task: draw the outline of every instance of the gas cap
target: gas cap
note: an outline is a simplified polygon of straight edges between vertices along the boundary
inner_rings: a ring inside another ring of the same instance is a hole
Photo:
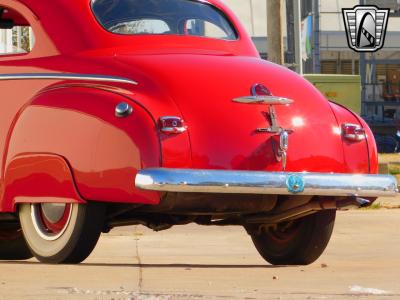
[[[133,109],[131,105],[125,102],[118,103],[115,109],[115,116],[122,118],[125,117],[129,116],[133,111]]]

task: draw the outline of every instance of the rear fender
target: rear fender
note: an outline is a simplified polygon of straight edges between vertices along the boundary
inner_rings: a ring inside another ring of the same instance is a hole
[[[378,169],[379,171],[378,164],[378,152],[376,142],[373,134],[369,126],[368,125],[360,116],[356,115],[357,118],[359,122],[364,129],[366,133],[368,150],[369,156],[369,161],[370,165],[369,166],[369,170],[371,174],[378,174]]]
[[[5,162],[5,170],[9,170],[15,158],[28,153],[51,153],[64,158],[69,165],[76,184],[76,188],[82,199],[109,202],[158,204],[160,198],[157,192],[144,192],[134,188],[134,181],[137,171],[143,168],[159,167],[161,163],[160,143],[155,122],[150,113],[138,103],[123,95],[111,91],[83,86],[63,86],[45,91],[36,96],[31,102],[19,115],[9,136],[8,149]],[[123,118],[115,117],[115,106],[121,102],[129,102],[133,108],[133,112],[130,116]],[[5,206],[10,207],[13,201]],[[35,189],[34,184],[29,187]]]
[[[366,140],[355,142],[348,141],[341,137],[343,146],[344,156],[345,162],[349,173],[370,173],[370,161],[371,157],[369,152],[368,141]],[[336,132],[341,135],[341,126],[346,123],[350,123],[362,126],[363,128],[367,130],[368,140],[370,137],[368,133],[369,128],[366,126],[365,122],[360,122],[361,118],[346,108],[342,106],[332,102],[330,102],[331,107],[337,120],[339,127]]]

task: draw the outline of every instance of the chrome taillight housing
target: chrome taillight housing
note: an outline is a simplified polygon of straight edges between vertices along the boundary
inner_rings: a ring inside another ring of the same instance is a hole
[[[159,127],[160,131],[166,134],[178,134],[186,131],[187,130],[187,126],[186,126],[184,121],[182,118],[174,116],[167,116],[163,117],[160,117],[159,122]]]
[[[342,134],[343,138],[349,141],[355,141],[353,142],[361,141],[366,139],[366,134],[365,129],[360,126],[360,125],[348,123],[344,123],[346,124],[342,124]]]

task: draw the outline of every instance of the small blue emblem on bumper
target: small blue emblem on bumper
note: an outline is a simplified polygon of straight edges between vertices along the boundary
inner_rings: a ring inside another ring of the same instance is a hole
[[[294,193],[300,193],[304,191],[305,183],[303,177],[299,175],[291,175],[287,178],[286,183],[287,187],[289,192]]]

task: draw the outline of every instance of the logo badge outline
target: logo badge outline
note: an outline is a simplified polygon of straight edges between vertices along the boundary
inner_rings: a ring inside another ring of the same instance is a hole
[[[350,9],[346,8],[342,9],[343,18],[346,31],[347,41],[349,48],[357,52],[375,52],[381,49],[384,45],[389,17],[390,9],[381,9],[374,5],[358,5]],[[370,45],[361,45],[361,40],[370,42]]]

